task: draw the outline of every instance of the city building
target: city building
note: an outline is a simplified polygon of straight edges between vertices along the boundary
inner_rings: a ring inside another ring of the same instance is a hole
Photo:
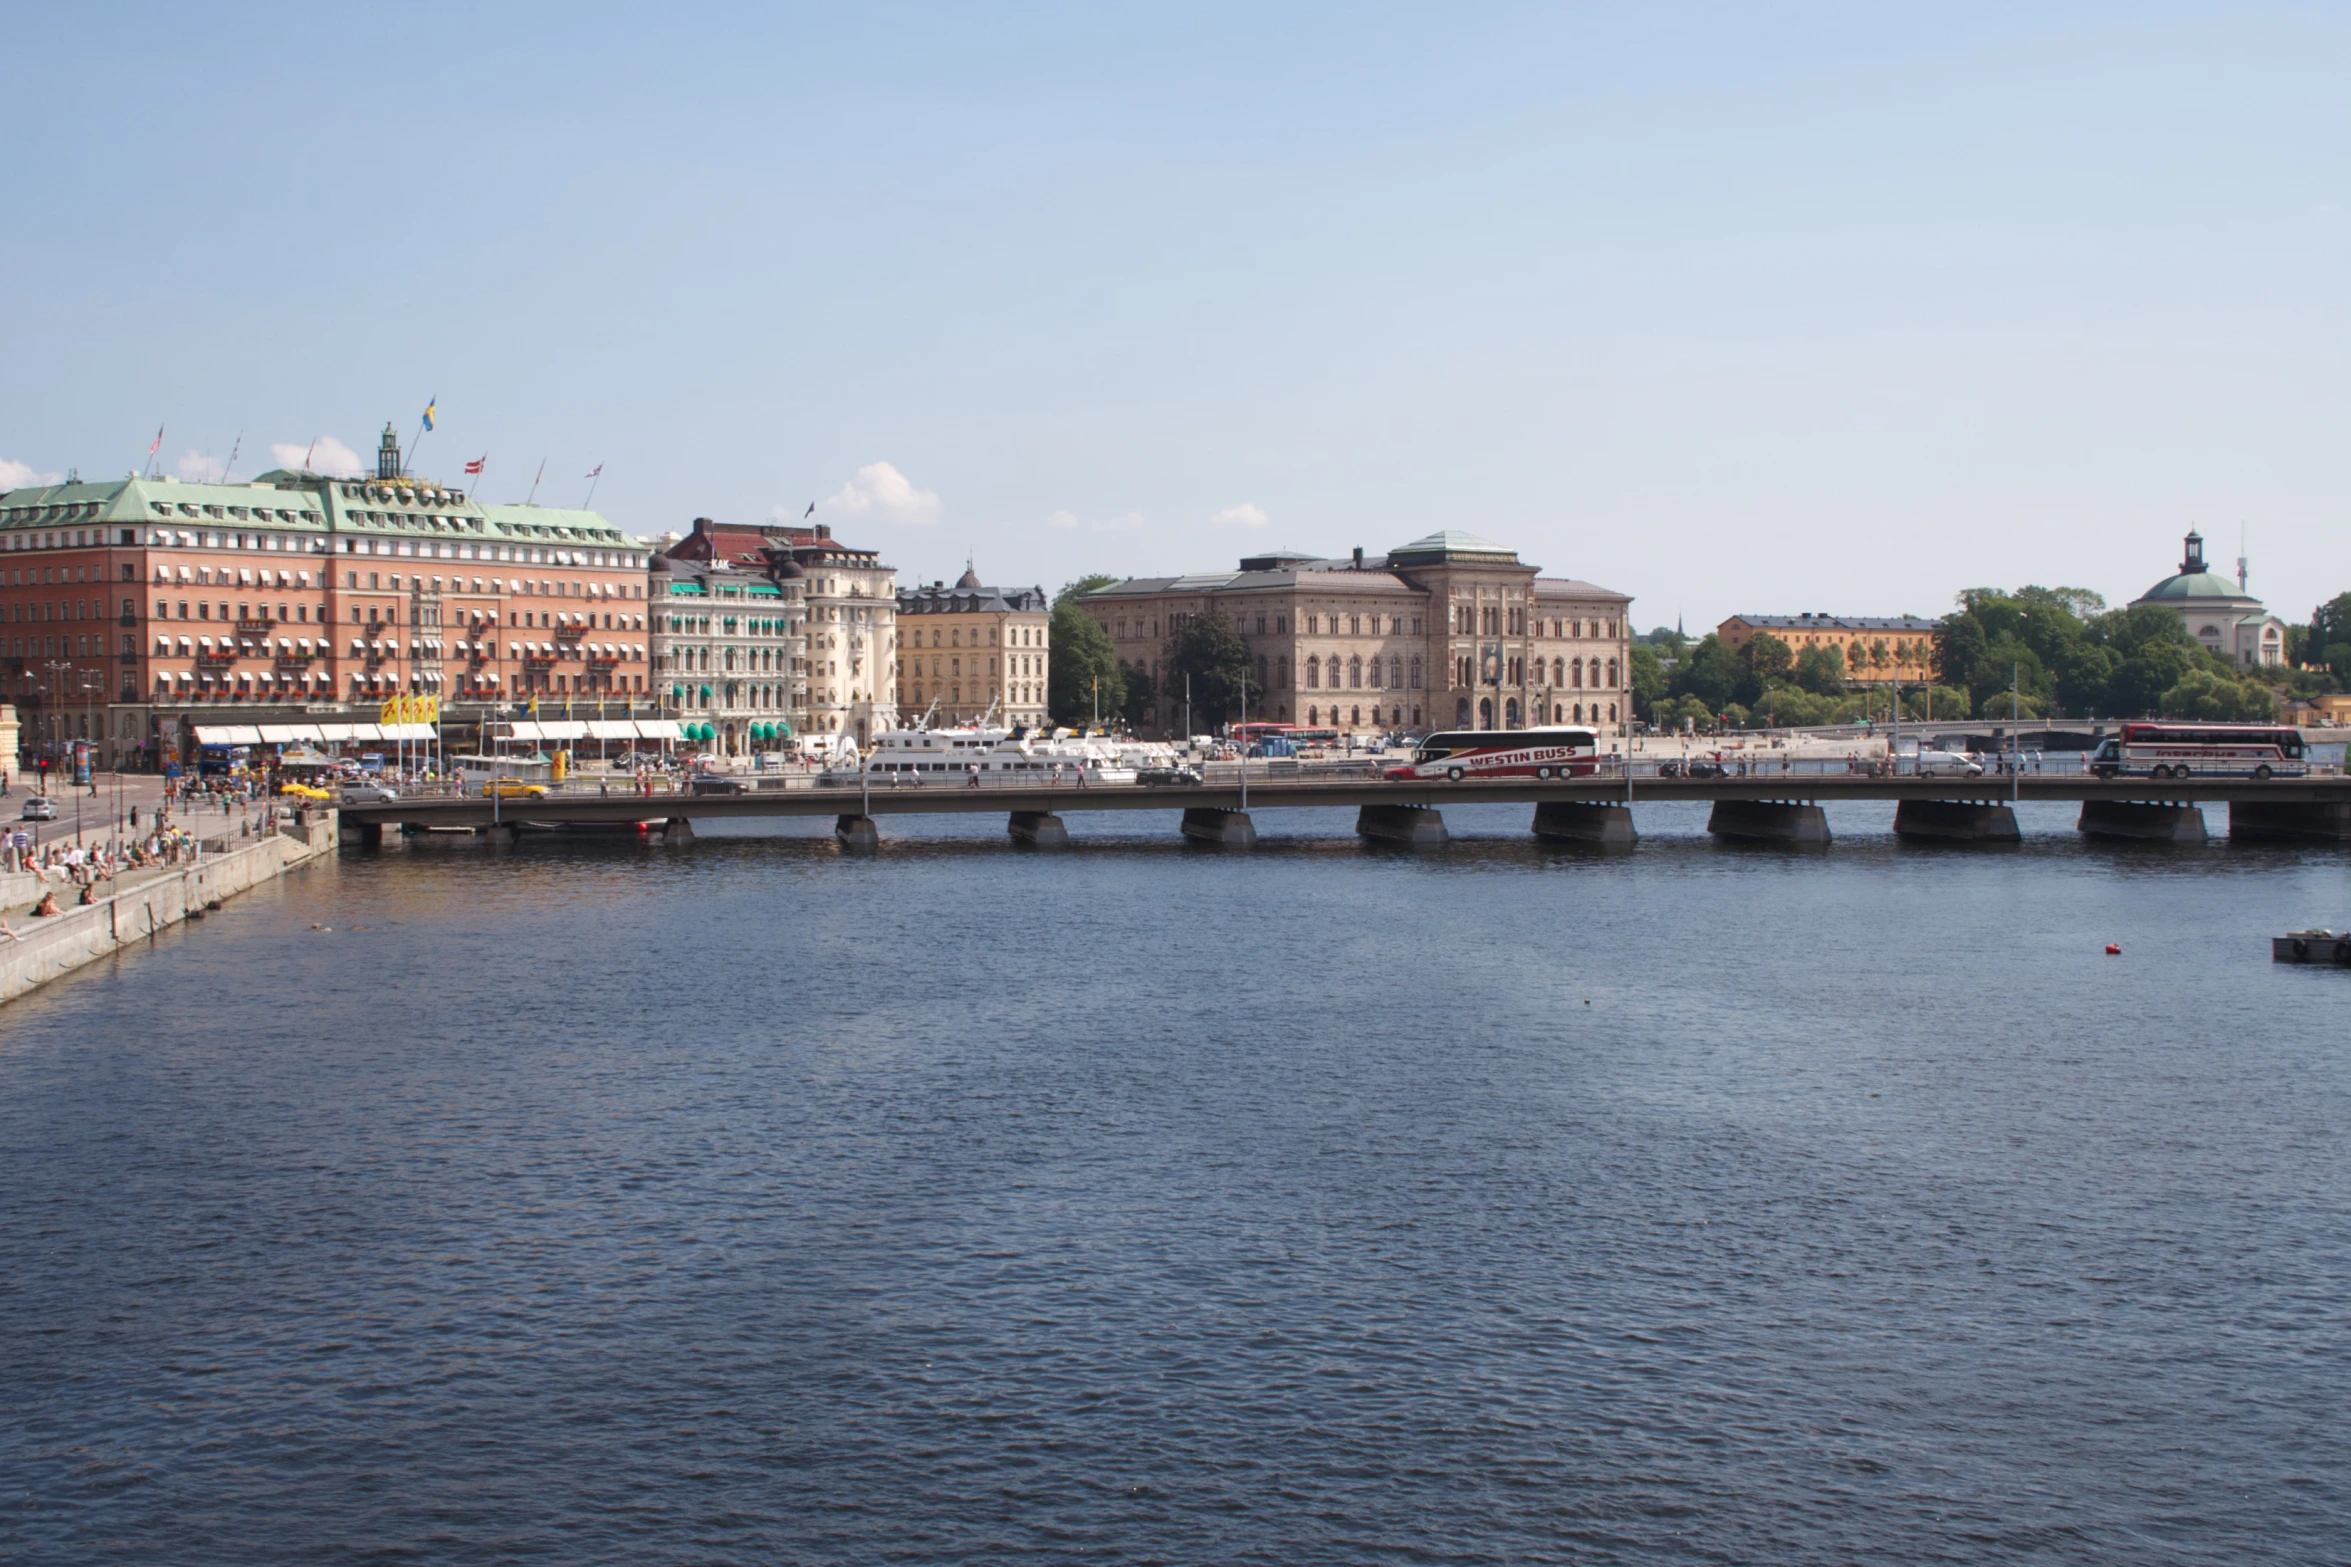
[[[1050,604],[1042,588],[1002,589],[982,585],[974,569],[968,569],[952,588],[942,583],[897,591],[897,622],[901,643],[897,674],[899,710],[909,719],[927,716],[932,724],[951,724],[995,715],[1001,723],[1035,728],[1045,724],[1050,621]]]
[[[791,722],[801,734],[847,734],[865,746],[876,733],[895,726],[896,598],[895,569],[879,560],[877,551],[855,548],[833,538],[829,524],[806,527],[729,525],[698,517],[689,533],[661,553],[671,563],[707,567],[723,564],[747,575],[764,574],[780,586],[797,580],[803,614],[799,630],[787,634],[799,641],[804,685],[790,684],[789,695],[805,702]],[[731,643],[740,655],[765,644]]]
[[[1360,548],[1344,559],[1278,549],[1242,559],[1236,571],[1123,581],[1088,594],[1079,602],[1110,634],[1122,666],[1145,674],[1156,699],[1145,723],[1164,734],[1184,724],[1183,691],[1165,678],[1168,642],[1189,615],[1221,614],[1238,630],[1253,659],[1267,709],[1251,717],[1343,732],[1518,727],[1539,723],[1585,723],[1619,734],[1628,720],[1629,597],[1584,581],[1543,577],[1512,550],[1460,531],[1445,529],[1368,560]]]
[[[278,469],[250,481],[207,485],[151,476],[22,488],[0,496],[0,685],[26,715],[27,744],[95,739],[101,766],[151,764],[182,754],[195,721],[230,711],[246,724],[371,709],[393,693],[438,694],[448,720],[462,722],[531,696],[643,701],[647,680],[645,549],[595,513],[524,505],[484,506],[463,491],[406,473],[394,433],[386,427],[374,476],[360,479]]]
[[[1811,647],[1835,647],[1842,653],[1848,679],[1868,683],[1923,683],[1932,677],[1935,622],[1912,616],[1885,618],[1802,614],[1794,615],[1735,615],[1717,626],[1717,636],[1729,649],[1740,650],[1758,633],[1767,633],[1784,643],[1799,657]]]
[[[2267,612],[2261,600],[2249,595],[2247,562],[2240,557],[2236,581],[2207,570],[2201,536],[2193,530],[2186,535],[2181,570],[2154,585],[2130,605],[2157,604],[2180,615],[2191,635],[2207,650],[2220,654],[2242,670],[2284,664],[2287,624]]]
[[[805,578],[789,550],[769,549],[753,560],[727,557],[707,563],[660,554],[653,558],[650,582],[654,670],[662,709],[686,722],[710,725],[709,745],[723,756],[775,749],[807,723]]]

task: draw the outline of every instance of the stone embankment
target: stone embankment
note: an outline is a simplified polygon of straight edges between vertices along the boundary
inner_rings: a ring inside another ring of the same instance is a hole
[[[10,1000],[72,970],[141,941],[226,898],[283,875],[287,870],[336,853],[336,824],[332,813],[322,814],[257,840],[218,839],[208,841],[200,862],[150,873],[87,906],[65,906],[62,913],[48,918],[13,917],[8,923],[18,939],[0,938],[0,1003]],[[8,883],[37,881],[30,876],[8,876]]]

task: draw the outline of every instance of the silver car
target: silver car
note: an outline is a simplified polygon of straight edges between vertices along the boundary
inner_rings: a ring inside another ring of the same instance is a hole
[[[1969,755],[1940,750],[1922,749],[1915,756],[1915,773],[1920,776],[1973,777],[1982,775],[1984,771],[1982,764]]]
[[[341,788],[340,795],[341,804],[367,804],[395,802],[399,796],[395,789],[386,785],[345,781]]]

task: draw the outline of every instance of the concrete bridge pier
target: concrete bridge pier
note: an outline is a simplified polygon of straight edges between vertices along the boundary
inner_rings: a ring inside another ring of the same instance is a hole
[[[2193,804],[2094,800],[2084,802],[2077,825],[2083,835],[2102,838],[2203,845],[2208,839],[2206,824],[2200,808]]]
[[[696,838],[689,818],[673,817],[665,820],[662,829],[662,841],[665,846],[681,846],[693,843]]]
[[[501,822],[488,825],[478,829],[479,834],[493,845],[510,846],[519,842],[520,827],[512,822]]]
[[[1712,807],[1707,830],[1718,837],[1801,845],[1827,845],[1832,839],[1822,808],[1815,804],[1774,801],[1718,800]]]
[[[1976,802],[1903,799],[1898,805],[1893,831],[1900,837],[1924,840],[1968,842],[2021,842],[2021,833],[2011,806]]]
[[[837,816],[835,837],[843,848],[855,850],[878,850],[880,839],[877,826],[871,818],[862,814],[847,813]]]
[[[1066,825],[1057,814],[1041,811],[1013,811],[1009,815],[1008,830],[1011,838],[1017,843],[1043,847],[1067,846],[1070,840]]]
[[[2231,801],[2229,808],[2229,836],[2233,839],[2351,841],[2351,802],[2261,802]]]
[[[1450,840],[1440,810],[1430,807],[1398,805],[1365,805],[1359,808],[1357,834],[1372,840],[1418,847],[1442,846]]]
[[[1532,830],[1538,838],[1606,847],[1631,847],[1638,841],[1630,806],[1563,801],[1547,801],[1537,804]]]
[[[359,847],[370,849],[382,849],[384,842],[384,826],[378,820],[343,824],[339,828],[339,835],[353,842]]]
[[[1257,834],[1251,817],[1243,811],[1211,808],[1187,808],[1183,814],[1180,829],[1182,835],[1189,840],[1222,846],[1249,847],[1257,843]]]

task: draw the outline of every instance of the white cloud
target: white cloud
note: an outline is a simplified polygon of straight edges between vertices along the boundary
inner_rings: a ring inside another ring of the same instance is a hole
[[[277,466],[300,472],[307,460],[311,472],[338,477],[358,477],[366,471],[358,454],[336,438],[320,436],[313,447],[310,443],[273,443],[269,450]]]
[[[851,518],[909,525],[928,525],[937,522],[944,508],[936,492],[918,487],[890,463],[878,462],[862,466],[841,490],[819,503],[817,518],[847,516]]]
[[[192,449],[183,453],[175,465],[178,477],[186,482],[205,483],[220,483],[225,478],[224,465],[218,460]]]
[[[1216,526],[1238,526],[1250,528],[1261,528],[1267,525],[1269,518],[1265,511],[1254,503],[1244,502],[1220,510],[1214,513],[1210,521]]]
[[[62,478],[61,474],[36,472],[29,464],[0,458],[0,492],[30,486],[57,484]]]
[[[1096,533],[1137,531],[1146,526],[1146,520],[1141,512],[1132,512],[1086,522],[1070,511],[1057,509],[1045,519],[1045,526],[1065,530],[1074,530],[1081,527]]]

